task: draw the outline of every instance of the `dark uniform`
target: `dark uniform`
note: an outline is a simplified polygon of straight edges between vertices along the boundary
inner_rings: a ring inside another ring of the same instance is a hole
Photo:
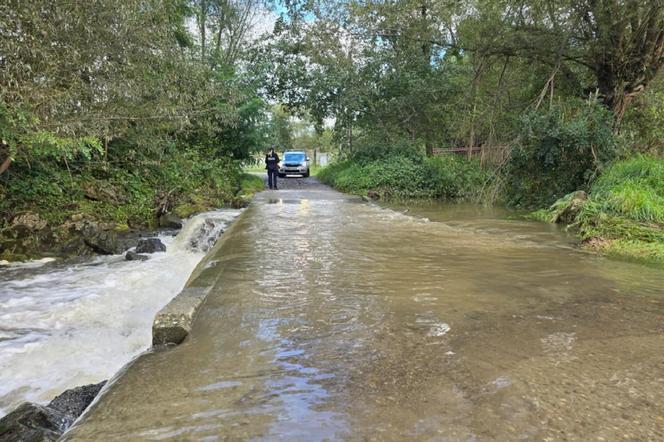
[[[268,175],[268,182],[269,188],[277,190],[277,182],[278,168],[278,164],[280,160],[277,154],[272,150],[265,156],[265,162]]]

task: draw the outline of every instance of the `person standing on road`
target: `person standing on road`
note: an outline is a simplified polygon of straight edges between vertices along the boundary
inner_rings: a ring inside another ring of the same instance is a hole
[[[278,156],[275,152],[274,147],[271,147],[268,153],[265,158],[265,162],[268,176],[268,184],[270,189],[278,190],[277,184],[278,166],[280,160]]]

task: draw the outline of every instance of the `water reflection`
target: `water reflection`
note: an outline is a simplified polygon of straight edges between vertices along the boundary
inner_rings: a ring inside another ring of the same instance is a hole
[[[141,357],[69,436],[73,439],[128,438],[303,440],[417,440],[614,439],[628,435],[633,439],[653,440],[661,437],[664,324],[664,272],[589,256],[571,247],[569,237],[544,225],[507,219],[504,212],[468,206],[414,206],[393,208],[351,203],[339,193],[321,190],[281,191],[284,198],[257,200],[213,257],[220,275],[188,341],[173,350]]]

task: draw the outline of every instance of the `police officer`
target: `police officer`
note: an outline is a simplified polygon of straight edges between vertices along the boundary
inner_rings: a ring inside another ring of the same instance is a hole
[[[268,180],[269,188],[272,189],[278,190],[277,184],[278,166],[280,160],[278,156],[275,152],[274,147],[271,147],[268,153],[265,158],[265,162],[268,175]]]

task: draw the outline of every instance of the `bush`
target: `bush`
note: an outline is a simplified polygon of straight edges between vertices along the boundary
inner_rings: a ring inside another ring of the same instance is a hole
[[[0,201],[1,222],[6,222],[15,214],[25,211],[36,211],[53,226],[61,223],[74,214],[82,214],[88,219],[134,226],[150,226],[156,219],[157,200],[162,195],[168,195],[170,206],[189,203],[194,196],[209,207],[222,205],[234,200],[241,186],[240,168],[237,163],[226,158],[208,158],[194,149],[175,150],[160,162],[146,160],[120,164],[94,161],[71,163],[71,174],[66,168],[54,161],[36,162],[29,167],[18,163],[6,174],[4,183],[0,184],[0,191],[4,196]],[[117,198],[102,198],[97,200],[86,197],[85,186],[116,194]]]
[[[366,157],[363,162],[350,160],[335,163],[321,170],[317,176],[321,181],[343,191],[358,194],[365,194],[369,191],[374,191],[386,198],[415,198],[470,199],[478,196],[489,177],[489,173],[481,168],[478,162],[452,156],[430,158],[393,155],[389,157],[376,159],[369,161]]]
[[[395,157],[403,159],[407,159],[415,163],[421,163],[423,159],[423,149],[420,143],[414,142],[411,140],[386,138],[383,134],[378,134],[371,132],[360,136],[355,143],[355,149],[348,159],[361,164],[367,164],[379,160],[388,160]]]
[[[426,162],[428,172],[427,183],[431,190],[431,196],[443,199],[478,199],[486,184],[490,181],[491,175],[487,170],[482,168],[478,161],[472,160],[470,161],[462,157],[451,155],[429,158]]]
[[[585,102],[574,101],[560,105],[545,113],[539,112],[531,112],[523,116],[520,123],[521,136],[517,145],[513,147],[505,172],[507,198],[510,205],[523,206],[546,206],[558,199],[576,190],[588,190],[593,180],[603,168],[617,157],[620,151],[612,130],[612,115],[607,109],[594,101]]]
[[[320,171],[318,178],[342,191],[359,194],[364,194],[371,189],[386,197],[427,197],[429,190],[426,185],[426,169],[422,163],[417,163],[408,157],[395,157],[380,159],[371,162],[359,163],[349,160],[335,164]]]

